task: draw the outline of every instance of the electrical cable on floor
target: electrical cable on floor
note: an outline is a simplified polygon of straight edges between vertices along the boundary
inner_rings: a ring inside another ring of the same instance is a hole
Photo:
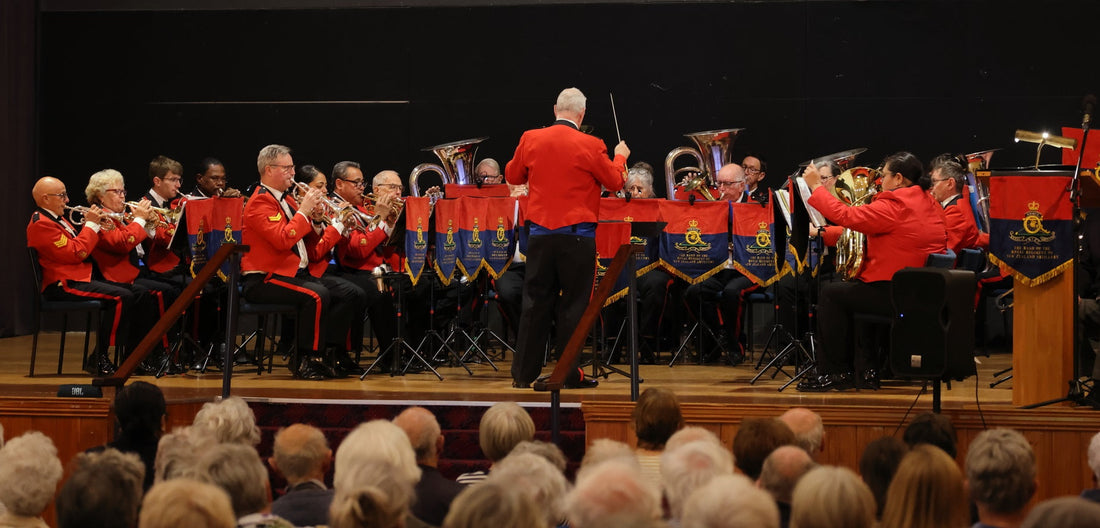
[[[898,432],[906,422],[908,416],[919,400],[921,395],[925,394],[927,390],[928,385],[928,381],[926,378],[923,382],[921,390],[916,397],[912,403],[906,411],[898,425],[892,435],[892,436],[896,436]]]

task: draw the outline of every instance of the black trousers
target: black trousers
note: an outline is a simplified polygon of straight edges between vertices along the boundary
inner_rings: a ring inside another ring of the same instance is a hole
[[[362,349],[363,337],[363,325],[368,303],[368,294],[363,288],[346,278],[329,273],[325,273],[319,280],[329,291],[333,301],[334,310],[327,315],[324,324],[328,330],[326,334],[327,344],[333,346],[342,351],[356,351]]]
[[[868,283],[857,281],[827,283],[822,287],[819,298],[817,327],[822,346],[817,357],[821,374],[830,374],[854,372],[858,358],[864,369],[877,367],[871,343],[857,343],[853,320],[854,313],[863,313],[890,316],[894,313],[891,298],[890,281],[880,281]]]
[[[60,301],[75,301],[96,300],[104,302],[104,310],[100,315],[95,354],[106,354],[110,346],[124,344],[129,333],[128,322],[134,306],[135,296],[132,290],[101,281],[80,282],[76,280],[48,285],[43,293],[46,299]]]
[[[299,352],[304,355],[319,355],[327,341],[326,328],[331,325],[331,318],[337,306],[328,288],[319,281],[302,268],[294,278],[271,273],[265,274],[250,274],[244,276],[243,294],[246,299],[254,303],[295,305],[298,309],[296,335]]]
[[[522,311],[523,293],[523,285],[526,274],[526,263],[513,262],[503,274],[493,282],[498,296],[499,303],[504,314],[508,327],[512,334],[518,336],[519,323]]]
[[[712,329],[724,328],[731,339],[731,345],[735,343],[741,348],[744,305],[743,295],[757,289],[757,285],[738,271],[731,269],[724,269],[702,282],[689,286],[684,295],[688,310],[697,318],[701,318]],[[718,325],[717,310],[721,311],[722,325]],[[696,313],[702,306],[702,313]],[[744,354],[744,350],[739,351]]]
[[[520,321],[517,353],[512,365],[512,377],[518,383],[532,383],[541,371],[543,356],[549,333],[551,320],[555,321],[557,331],[555,348],[559,354],[563,351],[572,333],[579,323],[591,295],[595,268],[595,238],[574,235],[553,234],[533,236],[529,238],[522,310]],[[575,368],[579,360],[579,355],[565,381],[574,382],[580,378]],[[555,297],[558,303],[554,309]]]

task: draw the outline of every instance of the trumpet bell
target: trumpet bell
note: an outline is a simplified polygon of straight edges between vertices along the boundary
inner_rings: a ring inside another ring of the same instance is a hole
[[[422,196],[418,183],[420,175],[426,172],[432,172],[437,173],[444,184],[453,183],[464,185],[473,183],[474,161],[478,145],[488,137],[483,137],[462,140],[426,148],[422,150],[433,152],[442,164],[426,163],[415,166],[409,178],[409,191],[412,196],[417,197]]]
[[[999,148],[965,154],[968,163],[968,167],[971,174],[981,170],[989,170],[991,158],[995,152],[1002,150]]]

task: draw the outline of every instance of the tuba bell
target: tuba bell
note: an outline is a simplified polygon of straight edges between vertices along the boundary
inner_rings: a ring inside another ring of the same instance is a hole
[[[487,137],[468,139],[426,148],[422,150],[434,152],[442,164],[426,163],[419,164],[414,168],[409,177],[409,191],[412,196],[417,197],[421,196],[421,191],[418,185],[418,179],[422,173],[431,172],[438,174],[443,184],[454,183],[464,185],[473,183],[474,159],[479,143],[487,139]]]
[[[686,147],[679,147],[670,151],[665,160],[665,167],[667,198],[674,200],[678,177],[683,173],[698,173],[696,177],[685,179],[683,185],[691,190],[698,190],[709,200],[715,200],[709,189],[714,188],[715,174],[723,166],[730,163],[732,146],[737,136],[744,128],[734,128],[684,134],[693,140],[698,148]],[[695,158],[696,165],[675,169],[675,160],[683,155],[689,155]]]
[[[869,203],[874,195],[881,191],[882,173],[878,170],[867,167],[856,167],[845,170],[838,178],[831,193],[846,205],[854,207]],[[845,228],[838,239],[836,247],[836,272],[846,280],[854,279],[859,273],[863,265],[866,248],[866,236],[862,233],[851,229]]]
[[[982,151],[966,154],[969,172],[966,177],[971,199],[971,205],[974,210],[979,230],[988,233],[990,224],[989,215],[989,190],[977,177],[978,171],[988,171],[992,155],[1000,149],[991,149]]]

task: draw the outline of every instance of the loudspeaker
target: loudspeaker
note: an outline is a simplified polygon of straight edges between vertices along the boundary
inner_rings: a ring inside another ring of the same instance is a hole
[[[894,374],[900,377],[961,380],[977,373],[973,358],[974,342],[974,302],[976,291],[976,281],[974,273],[970,271],[935,268],[904,268],[893,275],[891,287],[894,317],[891,333],[890,365]]]

